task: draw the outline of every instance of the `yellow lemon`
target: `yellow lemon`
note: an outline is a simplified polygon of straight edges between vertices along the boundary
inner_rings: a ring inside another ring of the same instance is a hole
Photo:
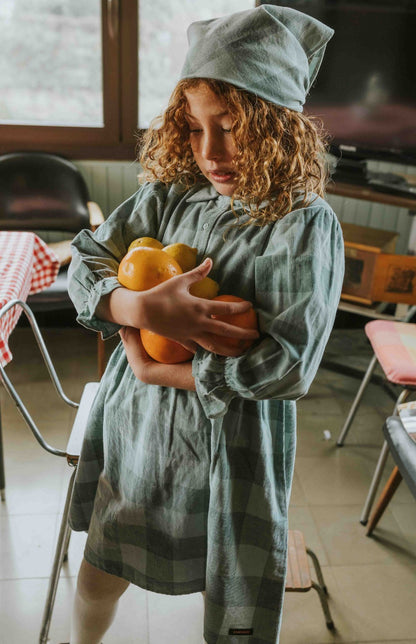
[[[198,282],[193,283],[189,289],[189,291],[193,296],[202,298],[207,299],[212,299],[217,296],[219,289],[219,284],[214,280],[209,277],[206,277]]]
[[[145,246],[143,247],[148,247],[152,248],[161,249],[163,248],[163,244],[156,239],[149,237],[141,237],[132,241],[128,248],[128,252],[133,248],[140,247]]]
[[[189,246],[183,243],[174,243],[163,248],[164,252],[168,253],[170,256],[174,258],[181,267],[184,273],[192,269],[196,266],[197,256],[197,249]]]
[[[139,246],[128,252],[121,261],[118,270],[118,281],[125,287],[132,290],[141,291],[149,289],[174,276],[182,273],[182,270],[177,262],[162,250],[149,247]]]

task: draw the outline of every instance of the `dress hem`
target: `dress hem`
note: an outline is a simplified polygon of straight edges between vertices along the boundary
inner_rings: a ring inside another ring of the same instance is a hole
[[[205,579],[187,583],[164,584],[155,580],[150,580],[144,575],[130,573],[124,569],[123,573],[119,570],[117,564],[109,565],[94,553],[86,548],[84,552],[84,557],[87,562],[97,568],[105,572],[119,577],[147,591],[155,592],[155,593],[175,596],[176,595],[185,595],[205,591]],[[174,584],[178,589],[171,588]]]

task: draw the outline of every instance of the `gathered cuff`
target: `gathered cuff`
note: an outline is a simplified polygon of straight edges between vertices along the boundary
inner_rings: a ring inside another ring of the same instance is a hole
[[[211,419],[222,417],[226,412],[231,400],[238,394],[227,385],[224,375],[227,358],[214,354],[199,348],[196,353],[192,363],[192,370],[195,381],[196,391],[206,416]]]
[[[100,332],[104,340],[114,336],[123,326],[101,319],[96,316],[96,309],[102,298],[110,293],[117,288],[121,287],[121,285],[116,277],[109,277],[101,280],[94,285],[90,292],[84,307],[77,316],[77,320],[80,324],[89,329]]]

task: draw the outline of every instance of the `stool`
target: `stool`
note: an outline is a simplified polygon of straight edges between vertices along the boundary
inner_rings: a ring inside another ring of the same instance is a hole
[[[369,365],[352,405],[337,442],[337,446],[342,446],[357,411],[367,385],[378,362],[382,368],[387,379],[390,383],[401,386],[402,390],[394,406],[393,415],[397,415],[397,408],[399,404],[404,403],[416,386],[416,324],[381,320],[375,320],[365,324],[365,332],[374,351],[374,355]],[[366,525],[371,508],[382,474],[389,451],[388,444],[384,442],[367,496],[360,520],[361,524]]]
[[[327,598],[328,592],[323,577],[321,568],[317,557],[313,551],[306,547],[302,531],[294,530],[289,530],[288,537],[288,554],[287,571],[285,592],[306,592],[313,588],[317,591],[325,617],[327,628],[332,630],[335,628],[329,608]],[[309,566],[308,555],[312,560],[316,574],[319,583],[312,580]]]

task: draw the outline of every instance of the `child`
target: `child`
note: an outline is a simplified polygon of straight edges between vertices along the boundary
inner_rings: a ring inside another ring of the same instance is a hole
[[[130,582],[159,593],[184,594],[205,590],[204,636],[208,644],[275,644],[279,636],[287,553],[288,506],[295,455],[295,400],[305,395],[317,369],[334,320],[343,278],[343,240],[336,217],[322,197],[325,180],[323,144],[313,123],[300,113],[308,91],[317,73],[331,29],[296,10],[266,5],[218,19],[194,23],[189,30],[190,49],[181,76],[165,114],[151,127],[144,140],[142,163],[148,181],[93,234],[83,230],[74,242],[70,292],[79,313],[78,321],[108,337],[120,331],[122,342],[111,356],[88,422],[71,508],[71,525],[75,530],[88,530],[85,558],[79,573],[70,644],[99,644],[113,617],[118,599]],[[187,288],[210,272],[212,261],[141,294],[119,287],[116,268],[132,240],[141,236],[157,237],[164,245],[179,242],[198,248],[200,258],[214,259],[211,274],[221,284],[221,292],[243,297],[243,304],[217,303],[192,297]],[[153,362],[142,349],[138,328],[144,327],[183,343],[195,353],[193,361],[171,366]],[[213,333],[256,338],[256,332],[239,330],[210,316],[247,309],[253,302],[259,319],[260,338],[242,355],[213,339]]]

